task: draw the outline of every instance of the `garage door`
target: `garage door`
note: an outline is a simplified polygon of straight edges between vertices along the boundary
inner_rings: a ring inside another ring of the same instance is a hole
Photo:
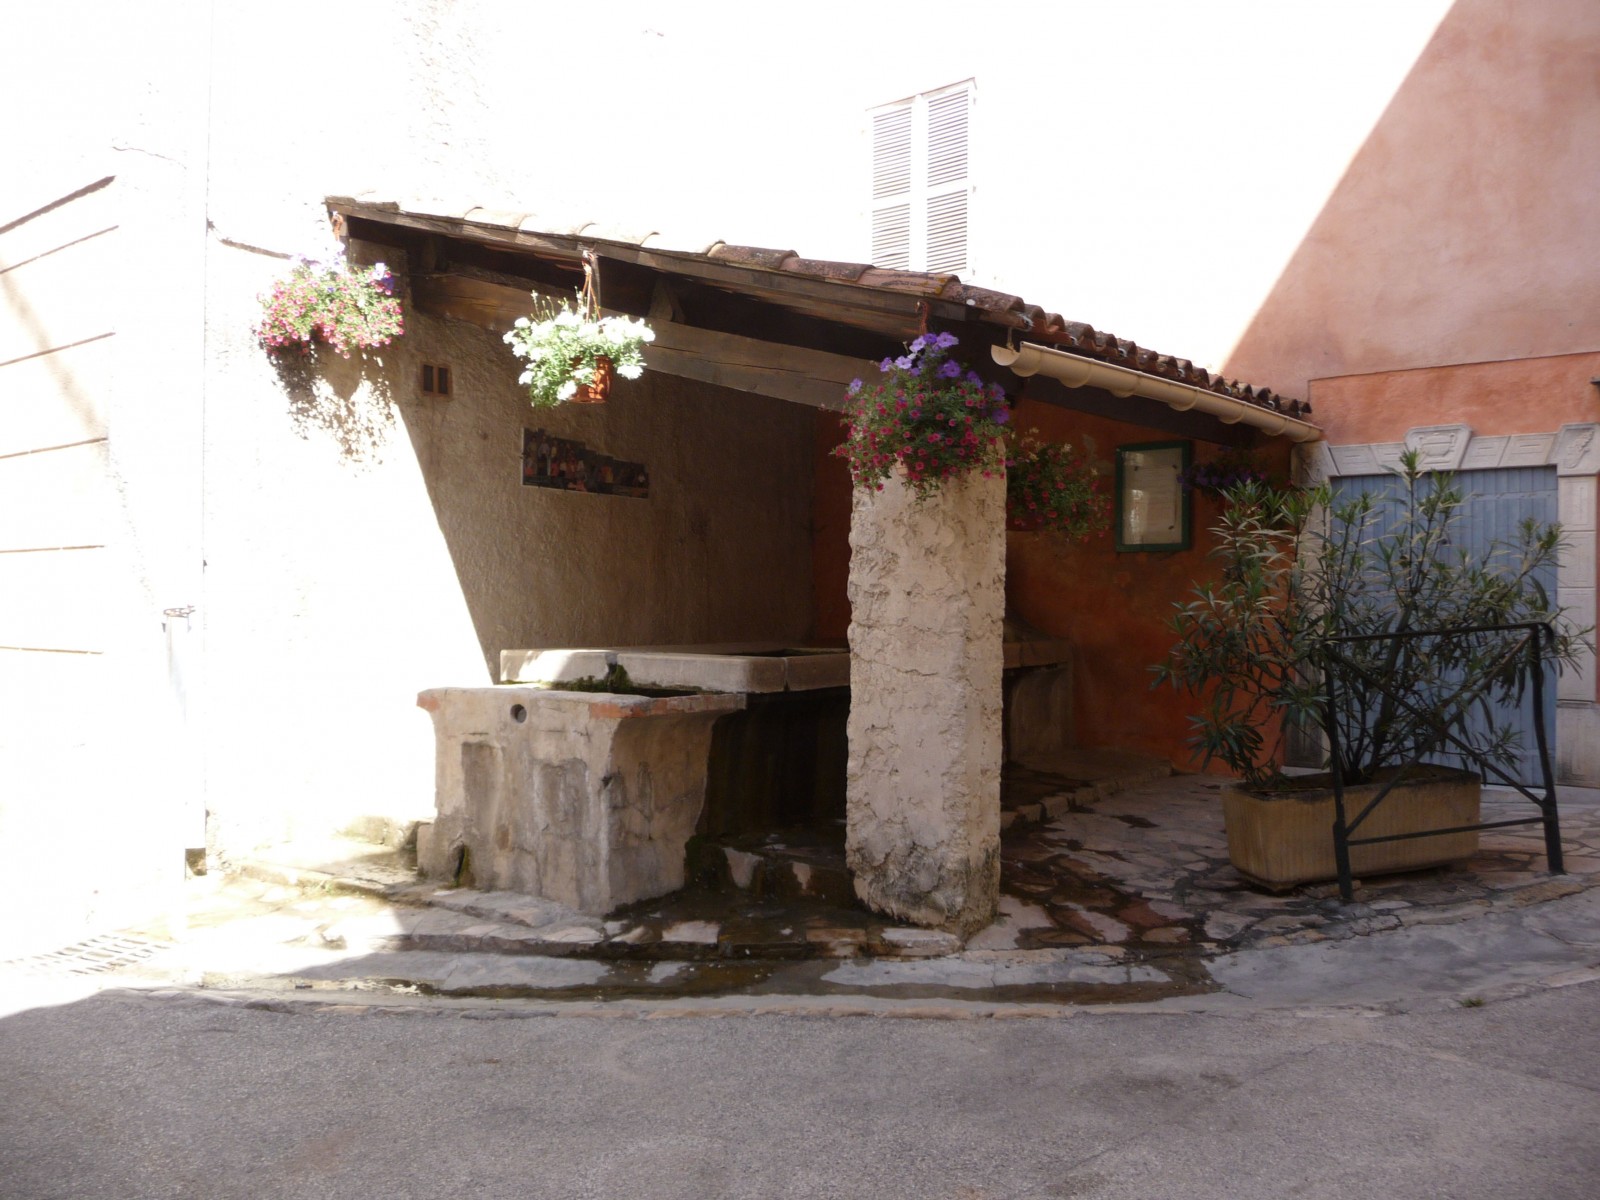
[[[1495,543],[1513,541],[1523,520],[1530,518],[1541,523],[1554,523],[1558,515],[1557,475],[1554,466],[1532,467],[1460,472],[1455,476],[1467,498],[1451,531],[1454,543],[1480,561],[1489,554]],[[1399,517],[1405,484],[1396,475],[1345,477],[1332,481],[1337,499],[1348,499],[1366,491],[1379,498],[1380,529],[1391,527]],[[1518,708],[1500,710],[1496,723],[1516,729],[1521,745],[1521,756],[1514,773],[1524,784],[1542,785],[1531,697]],[[1546,674],[1543,696],[1544,723],[1553,765],[1555,758],[1556,677],[1553,671]],[[1556,572],[1553,564],[1546,568],[1540,580],[1550,596],[1556,597]],[[1441,756],[1438,761],[1459,765],[1454,756]]]

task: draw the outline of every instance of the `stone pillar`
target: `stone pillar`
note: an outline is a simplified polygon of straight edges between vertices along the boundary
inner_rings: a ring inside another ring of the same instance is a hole
[[[880,492],[856,489],[852,516],[849,594],[852,607],[847,836],[847,856],[859,898],[875,911],[968,936],[994,919],[998,893],[1004,585],[1004,478],[974,475],[921,502],[896,478]]]

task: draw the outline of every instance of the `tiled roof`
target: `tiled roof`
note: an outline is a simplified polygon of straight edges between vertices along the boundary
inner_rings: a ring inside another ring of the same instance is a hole
[[[381,220],[385,215],[456,224],[482,231],[485,240],[570,242],[573,246],[605,244],[773,273],[777,276],[893,293],[956,306],[979,319],[1012,330],[1031,341],[1189,385],[1292,416],[1309,415],[1310,405],[1278,395],[1269,389],[1223,379],[1188,360],[1154,351],[1079,321],[1071,321],[1015,295],[963,283],[957,275],[878,268],[868,264],[810,259],[790,250],[739,245],[639,227],[624,227],[515,209],[427,200],[390,200],[368,193],[354,196],[329,196],[326,203],[334,210]]]
[[[1028,339],[1200,388],[1292,415],[1310,412],[1309,406],[1277,395],[1269,389],[1226,380],[1182,358],[1160,353],[1082,322],[1071,321],[1015,295],[963,283],[956,275],[882,269],[865,264],[804,259],[794,252],[717,243],[702,252],[709,258],[815,278],[935,298],[964,307],[995,323],[1023,332]]]

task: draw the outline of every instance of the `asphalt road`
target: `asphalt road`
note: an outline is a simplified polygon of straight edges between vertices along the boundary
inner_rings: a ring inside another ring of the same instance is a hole
[[[500,1198],[854,1197],[979,1199],[1345,1197],[1557,1200],[1600,1196],[1600,984],[1583,984],[1498,1003],[1389,1016],[1109,1013],[1080,1009],[1050,1020],[942,1020],[877,1017],[534,1016],[529,1009],[308,1009],[287,1013],[196,1000],[111,993],[0,1018],[0,1193],[6,1200],[277,1197]]]

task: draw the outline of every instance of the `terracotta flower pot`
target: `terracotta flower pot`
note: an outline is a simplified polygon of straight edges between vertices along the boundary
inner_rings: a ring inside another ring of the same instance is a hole
[[[587,385],[579,384],[569,403],[592,404],[603,403],[607,399],[614,376],[614,369],[612,361],[609,357],[597,356],[594,363],[594,369],[591,382]],[[578,360],[574,360],[575,367]]]

